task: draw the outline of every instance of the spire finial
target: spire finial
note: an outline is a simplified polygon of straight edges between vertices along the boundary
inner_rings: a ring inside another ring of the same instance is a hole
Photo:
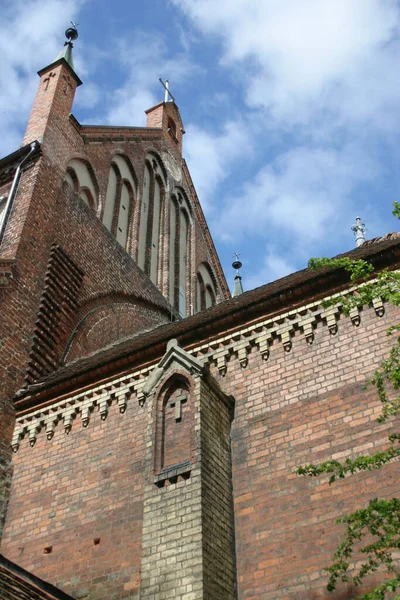
[[[239,255],[236,251],[234,254],[234,262],[232,263],[232,267],[236,270],[236,274],[234,280],[234,285],[232,293],[232,297],[235,297],[243,293],[243,289],[241,279],[242,279],[239,273],[239,269],[242,267],[242,263],[239,259]]]
[[[65,36],[67,40],[64,44],[65,46],[68,45],[72,48],[73,47],[73,43],[72,42],[76,40],[78,37],[78,32],[77,27],[80,23],[75,23],[71,20],[71,27],[68,28],[65,32]]]
[[[360,217],[356,217],[356,222],[351,228],[351,229],[355,235],[356,239],[356,246],[358,247],[362,245],[366,240],[365,239],[365,235],[366,229],[365,224],[361,222],[361,218]]]
[[[78,37],[78,32],[77,28],[78,24],[71,21],[71,26],[65,32],[65,36],[67,39],[64,44],[64,47],[58,55],[55,60],[56,61],[64,58],[69,65],[74,71],[74,65],[72,53],[73,43]]]

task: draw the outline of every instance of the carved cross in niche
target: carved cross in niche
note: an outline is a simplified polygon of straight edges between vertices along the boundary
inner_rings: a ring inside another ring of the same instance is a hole
[[[55,77],[56,74],[54,72],[50,72],[48,76],[48,77],[43,80],[45,84],[45,92],[48,89],[51,79],[49,79]]]
[[[69,82],[65,76],[64,78],[64,87],[63,91],[66,96],[70,91],[71,89],[71,86]]]
[[[186,402],[188,398],[188,394],[185,390],[179,389],[174,393],[170,399],[170,406],[171,408],[175,407],[175,421],[177,422],[181,421],[182,417],[182,404]]]

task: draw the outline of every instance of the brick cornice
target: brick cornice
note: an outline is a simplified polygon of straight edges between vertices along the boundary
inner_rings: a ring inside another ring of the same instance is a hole
[[[15,399],[16,409],[23,410],[48,400],[56,395],[67,394],[74,388],[90,386],[93,381],[108,381],[115,377],[131,372],[135,369],[155,364],[165,352],[167,342],[172,338],[177,338],[181,346],[189,350],[207,345],[218,344],[221,338],[241,337],[241,332],[263,327],[266,321],[284,321],[287,315],[301,314],[305,307],[320,306],[322,300],[349,291],[348,274],[341,270],[330,270],[325,268],[315,273],[307,269],[243,294],[179,322],[159,326],[153,330],[112,346],[77,362],[62,368],[50,376],[46,380],[20,392]],[[371,244],[362,250],[358,249],[348,254],[352,258],[367,258],[379,269],[400,264],[400,235],[392,238],[387,238]],[[275,338],[286,333],[277,329]],[[300,321],[296,320],[296,327],[301,329]],[[318,320],[323,321],[322,315]],[[329,327],[327,318],[325,322]]]

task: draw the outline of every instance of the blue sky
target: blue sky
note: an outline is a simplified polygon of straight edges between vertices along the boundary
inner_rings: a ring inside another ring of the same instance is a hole
[[[37,71],[51,62],[64,44],[64,31],[71,20],[79,21],[79,36],[74,49],[75,68],[84,83],[78,90],[73,112],[80,122],[113,125],[145,125],[145,110],[164,98],[158,77],[168,78],[186,128],[184,152],[230,286],[234,275],[231,265],[234,251],[240,253],[244,288],[250,289],[304,267],[311,256],[332,255],[351,249],[355,242],[350,228],[359,214],[367,226],[368,239],[399,229],[398,222],[391,215],[392,202],[400,199],[400,3],[396,0],[113,0],[2,0],[0,7],[2,34],[0,38],[0,153],[1,157],[19,148],[38,82]]]

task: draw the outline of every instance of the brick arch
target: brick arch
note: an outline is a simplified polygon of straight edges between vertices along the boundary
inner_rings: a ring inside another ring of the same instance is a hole
[[[135,189],[134,192],[136,193],[138,189],[139,183],[139,181],[134,168],[130,159],[122,150],[118,149],[117,149],[115,150],[114,150],[111,156],[110,164],[112,164],[115,157],[119,157],[123,159],[125,161],[132,178],[135,185]]]
[[[166,322],[167,318],[164,312],[159,308],[151,304],[131,297],[111,295],[93,299],[79,310],[79,316],[70,336],[62,359],[63,364],[82,358],[113,344],[125,338],[132,336]]]
[[[74,181],[74,186],[75,192],[79,194],[80,190],[86,188],[90,190],[93,197],[93,194],[89,187],[82,184],[79,178],[79,174],[77,173],[73,163],[75,161],[85,166],[88,172],[90,182],[93,187],[94,195],[93,202],[94,206],[92,207],[95,211],[98,217],[102,211],[102,204],[100,190],[95,172],[91,164],[87,159],[77,155],[69,157],[68,161],[65,168],[65,173],[67,177],[67,174],[74,179],[73,172],[75,176],[78,184],[78,190],[76,189],[75,180]]]
[[[165,185],[168,179],[167,171],[163,161],[159,153],[154,150],[149,150],[147,154],[146,155],[146,161],[150,161],[151,163],[151,159],[155,159],[162,172],[164,180]]]
[[[153,474],[160,473],[163,469],[170,468],[174,465],[186,461],[191,462],[196,448],[194,421],[194,399],[195,383],[192,376],[185,371],[173,370],[161,384],[155,394],[153,406],[153,421],[154,425],[153,436],[153,445],[154,449],[153,458]],[[186,399],[172,398],[179,389],[187,395]],[[172,429],[166,430],[172,424]],[[172,399],[174,406],[170,406]],[[180,417],[175,413],[179,413]]]
[[[211,295],[212,301],[212,305],[216,303],[217,297],[217,290],[218,290],[216,278],[212,269],[208,262],[203,262],[197,267],[196,282],[196,306],[197,312],[206,309],[206,289]]]
[[[193,208],[188,196],[185,190],[180,186],[175,186],[170,194],[178,198],[180,193],[183,198],[184,204],[181,208],[185,208],[188,214],[190,222],[192,223],[193,219]]]

